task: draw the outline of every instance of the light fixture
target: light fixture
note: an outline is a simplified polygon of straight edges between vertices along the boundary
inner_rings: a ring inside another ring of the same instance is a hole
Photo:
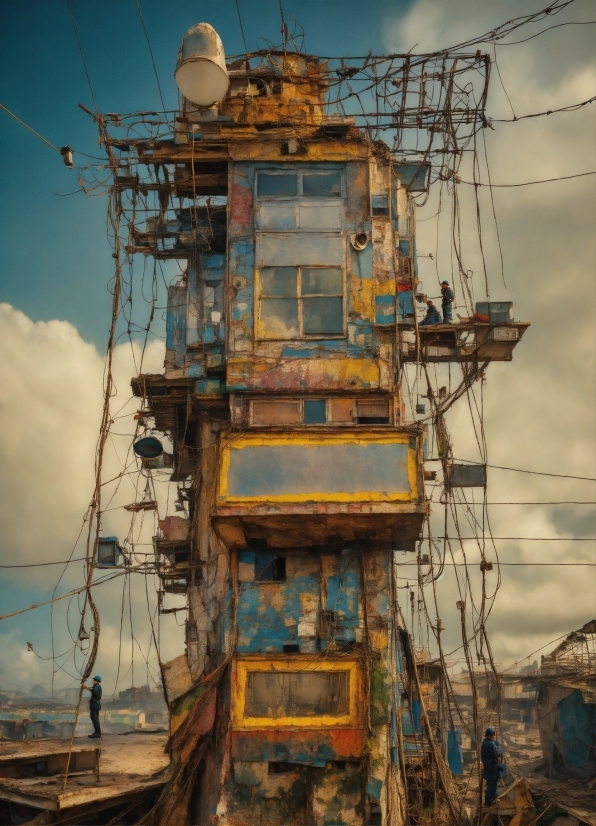
[[[179,89],[186,99],[199,106],[210,106],[224,98],[229,85],[229,78],[225,62],[225,51],[220,37],[209,23],[199,23],[187,30],[180,47],[175,72],[175,79]]]
[[[60,154],[61,154],[65,164],[69,168],[74,168],[73,151],[69,146],[63,146],[60,150]]]

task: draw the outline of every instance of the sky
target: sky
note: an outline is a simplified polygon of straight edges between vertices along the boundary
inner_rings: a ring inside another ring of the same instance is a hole
[[[113,274],[112,250],[106,237],[106,197],[78,193],[78,170],[68,170],[57,153],[0,109],[0,247],[0,408],[0,565],[51,562],[84,555],[84,545],[75,546],[92,493],[94,454],[101,408],[103,363],[111,311],[108,285]],[[595,477],[595,250],[596,176],[523,187],[494,189],[494,203],[504,260],[504,283],[488,191],[479,192],[486,225],[484,240],[492,299],[514,301],[514,318],[533,322],[511,363],[491,364],[482,392],[489,464],[572,476]],[[595,27],[575,24],[596,18],[596,2],[576,0],[552,23],[573,23],[518,45],[497,47],[498,73],[494,63],[487,112],[495,121],[485,134],[492,182],[503,185],[596,171],[595,103],[576,112],[506,123],[496,121],[584,101],[595,94]],[[544,537],[544,541],[498,540],[498,553],[502,561],[533,563],[527,567],[505,565],[488,626],[495,658],[507,667],[596,616],[596,567],[561,567],[561,563],[595,562],[595,522],[593,505],[500,505],[490,509],[493,534],[500,537]],[[61,0],[1,1],[0,10],[1,102],[56,146],[73,146],[77,165],[103,163],[93,122],[76,104],[94,108],[65,1]],[[307,52],[329,55],[435,50],[474,37],[515,16],[542,8],[540,0],[414,0],[407,2],[337,0],[283,0],[287,20],[296,17],[305,30]],[[158,88],[134,0],[70,0],[97,105],[105,113],[160,108]],[[106,675],[108,691],[157,679],[151,629],[154,583],[134,575],[130,583],[121,578],[96,588],[103,622],[97,669]],[[50,622],[55,628],[55,654],[69,651],[78,630],[77,597],[0,622],[0,687],[26,690],[36,683],[50,685],[52,652]],[[184,0],[140,0],[167,109],[178,101],[173,72],[179,42],[187,27],[204,19],[219,31],[228,55],[245,51],[234,0],[203,7]],[[595,502],[593,482],[489,469],[489,502]],[[129,381],[139,367],[140,345],[120,338],[115,355],[117,427],[107,449],[105,474],[117,475],[129,450],[138,402],[130,399]],[[418,214],[420,273],[427,290],[452,272],[447,210],[437,217],[439,192],[437,186]],[[0,615],[49,599],[63,568],[55,566],[1,570]],[[239,0],[248,50],[279,40],[279,13],[276,1]],[[456,650],[461,642],[457,608],[458,588],[451,568],[439,580],[438,595],[446,650]],[[467,402],[463,398],[447,415],[456,457],[477,461],[478,448]],[[462,238],[467,268],[481,276],[472,192],[462,192]],[[134,500],[136,477],[126,477],[105,512],[104,532],[125,536],[129,525],[120,506]],[[183,651],[181,615],[164,616],[159,631],[163,660]],[[159,373],[163,359],[163,311],[144,355],[143,370]],[[56,586],[58,595],[82,584],[81,563],[73,563]],[[67,655],[55,686],[76,685],[76,672]],[[153,526],[147,520],[135,534],[138,547],[150,542]],[[157,487],[161,509],[172,492],[162,477]],[[412,583],[411,569],[402,568],[402,587]]]

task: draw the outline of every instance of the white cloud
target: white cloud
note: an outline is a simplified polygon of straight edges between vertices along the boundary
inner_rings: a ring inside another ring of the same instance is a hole
[[[508,290],[501,283],[499,257],[488,190],[480,190],[484,242],[492,300],[514,300],[514,317],[533,323],[509,364],[491,364],[484,390],[484,421],[490,464],[589,477],[595,477],[595,311],[593,226],[596,215],[594,178],[494,191]],[[506,665],[592,618],[596,612],[594,568],[543,566],[535,563],[596,562],[593,542],[527,541],[498,541],[497,546],[502,561],[533,563],[531,567],[502,567],[502,582],[488,625],[496,658]],[[594,26],[566,26],[518,46],[496,47],[500,72],[517,116],[580,102],[595,94]],[[514,183],[596,170],[595,103],[577,111],[499,125],[485,132],[492,183]],[[508,0],[493,2],[462,0],[418,0],[403,17],[389,16],[384,24],[386,50],[396,52],[442,49],[492,29],[496,25],[541,7]],[[596,532],[593,506],[495,506],[489,510],[493,534],[505,537],[595,537]],[[593,484],[586,482],[489,469],[489,502],[595,500]],[[430,259],[420,260],[421,277],[430,293],[438,275],[460,283],[451,270],[450,199],[444,189],[442,217],[418,223],[417,249],[423,253],[438,250],[438,273]],[[464,266],[474,271],[476,299],[484,299],[482,264],[478,247],[473,188],[460,186]],[[447,415],[456,457],[479,460],[479,453],[465,396]],[[461,645],[455,576],[449,568],[438,583],[446,649]],[[565,12],[541,24],[520,29],[515,41],[550,25],[593,18],[593,5],[575,3]],[[511,118],[511,111],[493,62],[487,114],[494,118]],[[478,551],[468,547],[474,596],[479,596]],[[437,212],[439,186],[417,217],[422,220]],[[443,534],[441,506],[433,520],[435,534]],[[472,181],[469,161],[464,160],[460,176]],[[447,370],[437,369],[438,385],[448,383]],[[496,572],[487,576],[490,588],[496,583]],[[469,525],[462,519],[462,533],[470,535]]]
[[[67,321],[33,322],[22,313],[4,303],[0,307],[0,385],[2,389],[2,428],[0,432],[0,528],[2,539],[0,562],[5,565],[28,564],[68,559],[93,493],[95,452],[102,406],[104,358]],[[50,683],[51,666],[25,650],[25,638],[30,640],[41,657],[51,655],[50,635],[45,619],[32,626],[30,613],[15,621],[6,621],[0,629],[0,684],[10,686],[11,680],[29,689],[34,682]],[[134,415],[140,401],[131,397],[130,380],[136,371],[130,344],[120,344],[114,350],[114,379],[117,392],[110,407],[116,418],[105,450],[103,479],[110,479],[120,474],[135,431]],[[102,627],[97,668],[102,670],[108,681],[115,679],[120,641],[120,621],[123,578],[96,588],[96,599],[101,607]],[[102,507],[107,509],[102,521],[102,533],[126,538],[132,518],[121,506],[135,499],[136,473],[104,489]],[[4,587],[13,582],[25,606],[29,603],[48,598],[63,569],[59,566],[3,570]],[[151,645],[144,577],[132,576],[131,591],[133,633],[145,654]],[[77,635],[79,611],[65,599],[55,604],[56,653],[67,650],[72,644],[67,627],[67,615],[72,635]],[[163,658],[178,653],[182,637],[169,617],[162,630]],[[163,364],[163,343],[151,342],[146,349],[143,370],[159,373]],[[83,584],[82,564],[71,564],[62,580],[60,593]],[[152,518],[136,523],[133,536],[136,542],[149,542],[156,529]],[[130,616],[127,587],[123,640],[128,649],[121,678],[130,663]],[[146,671],[141,651],[135,642],[135,680]],[[73,557],[85,556],[84,533]],[[149,588],[151,612],[155,604],[155,588],[152,582]],[[56,685],[62,685],[71,678],[59,673]],[[134,345],[134,356],[138,365],[141,349]],[[155,674],[156,661],[154,648],[150,664]],[[159,499],[166,495],[165,486],[158,486]]]

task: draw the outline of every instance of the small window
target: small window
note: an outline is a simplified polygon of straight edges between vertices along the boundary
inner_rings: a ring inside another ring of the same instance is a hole
[[[324,399],[318,400],[309,400],[311,399],[303,401],[303,420],[304,424],[326,424],[326,403]]]
[[[268,774],[278,774],[298,771],[300,767],[305,764],[298,764],[287,762],[283,762],[279,761],[277,762],[272,762],[268,763]]]
[[[260,311],[261,335],[265,338],[296,338],[309,335],[342,335],[344,330],[343,305],[343,274],[341,268],[325,267],[314,268],[306,267],[271,267],[260,270]]]
[[[349,714],[349,671],[338,671],[320,672],[312,671],[308,672],[253,672],[248,674],[245,713],[245,717],[291,717],[340,716]]]
[[[302,177],[303,189],[303,195],[306,197],[341,197],[341,172],[338,171],[334,172],[309,174],[305,172]]]
[[[372,195],[372,216],[389,216],[389,198],[388,194]]]
[[[258,173],[257,178],[257,196],[284,196],[289,197],[297,195],[297,174],[292,174],[284,173],[280,174]]]
[[[257,425],[280,424],[296,424],[300,422],[300,401],[266,401],[256,400],[251,403],[252,413],[252,424]]]
[[[365,400],[356,402],[357,414],[357,419],[359,424],[389,424],[389,403],[385,400],[372,400],[370,401]]]
[[[255,556],[255,581],[265,582],[278,581],[285,581],[286,577],[286,560],[284,556],[277,556],[271,553],[257,552]]]
[[[333,399],[330,403],[331,422],[336,423],[351,423],[353,420],[353,411],[354,401],[351,399],[341,399]]]

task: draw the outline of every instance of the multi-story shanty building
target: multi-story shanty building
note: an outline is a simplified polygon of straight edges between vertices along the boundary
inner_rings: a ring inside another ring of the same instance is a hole
[[[399,747],[410,730],[400,717],[410,713],[395,605],[395,552],[414,550],[427,514],[423,464],[424,425],[407,419],[399,388],[403,362],[507,359],[526,325],[507,321],[417,327],[415,312],[417,277],[414,194],[428,187],[428,164],[398,162],[385,143],[368,140],[349,118],[325,116],[326,63],[313,57],[273,51],[267,57],[228,64],[229,87],[218,104],[201,107],[184,98],[170,139],[113,142],[112,148],[154,169],[165,207],[132,235],[128,251],[187,260],[187,271],[169,290],[164,374],[138,376],[132,385],[155,419],[155,429],[171,434],[173,474],[189,519],[166,519],[156,545],[164,592],[187,594],[186,655],[163,666],[172,721],[172,756],[186,766],[178,788],[195,824],[384,824],[403,798],[405,758]]]

